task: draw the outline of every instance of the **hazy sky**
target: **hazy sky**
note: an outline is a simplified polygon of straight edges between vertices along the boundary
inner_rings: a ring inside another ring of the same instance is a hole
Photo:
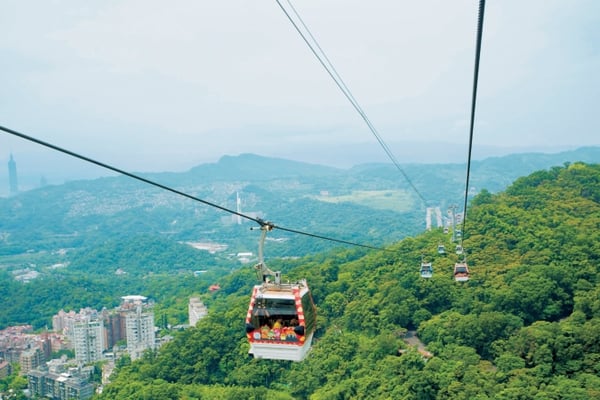
[[[221,155],[248,152],[328,164],[353,164],[366,161],[390,162],[366,126],[306,46],[275,1],[227,1],[81,0],[60,1],[3,0],[0,4],[0,124],[130,171],[184,171],[195,165],[218,160]],[[350,0],[295,0],[294,5],[400,162],[422,157],[412,149],[428,143],[434,156],[441,146],[461,160],[466,159],[478,1]],[[476,157],[496,145],[507,149],[558,149],[600,144],[600,2],[593,0],[505,0],[488,2],[485,17],[474,147]],[[40,168],[43,163],[61,164],[65,157],[0,132],[0,162],[5,165],[12,150],[21,170]],[[68,165],[75,170],[88,168],[77,162]],[[432,161],[429,152],[422,160]]]

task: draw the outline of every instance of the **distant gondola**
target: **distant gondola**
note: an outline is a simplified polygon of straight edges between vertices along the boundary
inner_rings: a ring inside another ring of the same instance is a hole
[[[440,254],[445,254],[445,246],[443,244],[439,244],[437,250],[439,255]]]
[[[469,280],[469,270],[466,261],[462,261],[464,262],[459,262],[455,263],[454,270],[454,277],[455,281],[460,282],[464,282]]]
[[[281,283],[280,273],[269,270],[264,263],[262,253],[266,232],[273,228],[266,224],[261,227],[262,232],[259,244],[259,262],[255,267],[261,274],[263,282],[259,285],[254,286],[246,318],[246,332],[250,347],[249,354],[256,358],[280,360],[301,361],[305,358],[311,346],[313,336],[316,326],[316,312],[311,293],[305,280],[292,283]],[[274,277],[274,281],[269,280],[269,276]]]
[[[420,272],[420,276],[423,278],[432,278],[433,272],[432,263],[430,262],[427,263],[423,262],[421,263]]]
[[[457,255],[463,254],[463,249],[462,245],[458,244],[460,245],[456,245],[455,251]]]

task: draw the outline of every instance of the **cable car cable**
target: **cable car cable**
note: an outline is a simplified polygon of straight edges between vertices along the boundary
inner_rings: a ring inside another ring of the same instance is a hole
[[[230,213],[255,222],[261,226],[267,225],[271,228],[275,228],[283,231],[334,242],[359,247],[389,252],[393,252],[393,250],[337,239],[302,231],[283,227],[265,221],[259,218],[255,218],[247,215],[202,199],[181,191],[138,175],[90,158],[77,153],[41,140],[0,125],[0,130],[10,134],[54,150],[96,165],[129,177],[142,182],[173,193],[218,209],[225,212]]]
[[[335,83],[365,122],[370,130],[392,162],[403,176],[407,182],[419,197],[424,204],[426,200],[399,164],[399,163],[370,120],[360,105],[356,100],[347,86],[329,59],[289,0],[287,1],[296,16],[324,58],[322,58],[315,48],[307,38],[285,7],[281,4],[280,0],[275,0],[288,19],[300,35],[311,51]],[[330,68],[326,65],[329,64]]]
[[[351,245],[370,249],[383,251],[390,252],[396,252],[396,251],[384,248],[377,247],[368,245],[359,244],[343,240],[330,238],[323,236],[295,230],[293,229],[281,227],[274,225],[274,228],[284,231],[292,233],[300,234],[311,237],[326,240],[333,241],[338,243]]]
[[[467,216],[467,207],[469,187],[472,152],[474,124],[475,114],[478,82],[481,51],[481,47],[483,28],[485,5],[485,0],[480,0],[479,7],[477,31],[476,47],[474,69],[473,86],[471,108],[470,125],[469,142],[466,178],[462,228],[461,243],[464,236]]]
[[[350,90],[347,86],[326,54],[319,44],[315,37],[312,34],[310,30],[301,17],[291,2],[291,0],[287,0],[287,2],[296,17],[302,25],[306,32],[310,37],[313,42],[331,69],[330,71],[335,75],[335,78],[332,76],[336,81],[338,83],[343,87],[339,87],[348,97],[355,107],[359,108],[358,112],[363,116],[362,108],[360,106]],[[309,46],[311,45],[307,43]]]
[[[188,194],[140,176],[90,158],[74,152],[41,140],[2,126],[0,126],[0,130],[38,144],[52,149],[93,164],[143,182],[159,188],[188,198],[219,209],[223,211],[231,213],[247,219],[251,220],[260,224],[260,220],[237,212],[207,201]]]

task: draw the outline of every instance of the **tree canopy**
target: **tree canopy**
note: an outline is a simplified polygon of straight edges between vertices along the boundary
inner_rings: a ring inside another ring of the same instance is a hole
[[[176,334],[174,340],[131,364],[120,367],[100,398],[139,399],[152,398],[207,399],[217,398],[302,399],[584,399],[600,397],[600,191],[600,166],[577,163],[537,172],[514,182],[506,191],[494,195],[486,191],[474,198],[468,211],[463,243],[471,272],[469,282],[454,282],[451,270],[459,255],[437,253],[438,243],[452,247],[450,236],[437,229],[389,246],[390,251],[338,250],[294,260],[273,260],[272,268],[282,270],[291,279],[306,276],[318,307],[319,325],[311,353],[302,363],[249,359],[243,324],[252,283],[248,272],[237,272],[221,279],[221,290],[210,298],[210,316],[200,321],[197,326]],[[434,274],[429,280],[419,277],[419,263],[424,256],[433,262]],[[431,354],[402,340],[407,330],[416,332]]]

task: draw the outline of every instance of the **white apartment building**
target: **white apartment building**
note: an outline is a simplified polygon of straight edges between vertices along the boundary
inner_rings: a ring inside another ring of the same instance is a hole
[[[105,347],[104,336],[104,325],[102,320],[97,313],[88,315],[79,315],[72,323],[72,342],[75,353],[76,360],[84,364],[102,360]]]
[[[190,326],[194,327],[198,321],[207,315],[208,311],[206,307],[200,299],[196,297],[193,297],[189,299],[188,307],[189,323]]]
[[[146,349],[156,349],[154,317],[152,306],[146,302],[147,298],[143,296],[126,296],[122,297],[123,302],[121,306],[121,311],[125,316],[125,321],[127,344],[127,350],[132,360],[140,358]]]

